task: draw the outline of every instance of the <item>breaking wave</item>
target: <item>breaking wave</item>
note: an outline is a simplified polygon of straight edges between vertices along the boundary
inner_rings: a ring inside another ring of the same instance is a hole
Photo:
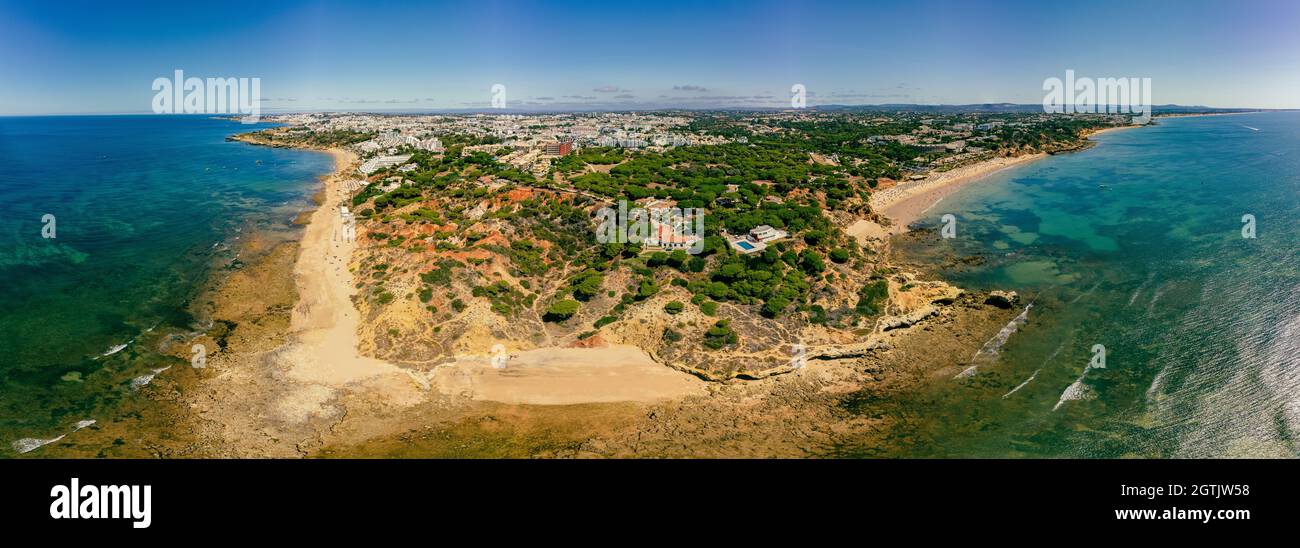
[[[29,438],[24,438],[17,440],[12,443],[12,447],[17,453],[22,454],[27,453],[46,445],[57,442],[65,438],[69,434],[64,434],[56,437],[47,439]],[[77,422],[70,433],[76,432],[97,422],[96,420],[83,420]]]
[[[1032,301],[1023,309],[1021,313],[1011,320],[980,348],[972,358],[973,365],[959,373],[953,378],[962,378],[974,375],[978,367],[978,361],[982,358],[988,360],[994,359],[1002,347],[1017,330],[1027,322],[1027,314],[1033,305]]]

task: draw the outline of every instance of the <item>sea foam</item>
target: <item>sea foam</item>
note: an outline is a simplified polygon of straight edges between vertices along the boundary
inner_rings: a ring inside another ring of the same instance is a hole
[[[978,362],[981,358],[990,360],[996,357],[1000,349],[1015,332],[1027,322],[1027,314],[1033,305],[1032,301],[1023,309],[1021,313],[1011,320],[980,348],[971,359],[972,365],[958,374],[953,378],[960,378],[969,377],[975,374],[978,367]]]
[[[64,434],[50,439],[24,438],[17,440],[12,443],[12,447],[17,453],[22,454],[27,453],[46,445],[57,442],[65,438],[68,434]],[[96,423],[96,420],[83,420],[76,422],[71,432],[78,431]]]
[[[170,368],[170,366],[154,369],[149,373],[138,376],[131,381],[131,390],[137,390],[151,383],[154,378],[160,373]]]

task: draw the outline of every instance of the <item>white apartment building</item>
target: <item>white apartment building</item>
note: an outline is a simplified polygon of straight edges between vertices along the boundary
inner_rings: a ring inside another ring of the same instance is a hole
[[[360,173],[367,176],[379,170],[389,168],[400,165],[408,161],[412,156],[408,154],[403,155],[385,156],[375,157],[367,160],[357,169]]]

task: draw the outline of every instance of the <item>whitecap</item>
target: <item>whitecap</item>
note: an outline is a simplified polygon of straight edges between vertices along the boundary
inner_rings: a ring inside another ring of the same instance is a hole
[[[49,439],[24,438],[14,441],[12,444],[13,449],[20,454],[27,453],[48,444],[57,442],[63,439],[66,435],[61,435],[57,437]]]
[[[170,366],[154,369],[149,373],[147,373],[135,378],[131,381],[131,390],[137,390],[151,383],[154,378],[160,373],[170,368]]]
[[[995,358],[1000,349],[1019,328],[1027,322],[1027,314],[1033,305],[1032,301],[1023,309],[1021,313],[1011,320],[1002,328],[978,350],[971,360],[974,364],[954,377],[959,378],[968,377],[974,375],[978,366],[976,362],[982,358],[991,359]]]
[[[1041,370],[1042,369],[1038,369],[1030,377],[1018,385],[1002,396],[1003,400],[1004,399],[1018,391],[1023,388],[1035,379]]]
[[[1053,410],[1054,412],[1061,407],[1065,402],[1091,398],[1093,393],[1090,388],[1082,382],[1086,373],[1086,369],[1084,375],[1082,375],[1063,392]]]
[[[105,357],[110,356],[119,352],[127,348],[132,341],[127,341],[129,342],[110,347],[106,352],[102,353],[99,357]]]
[[[1158,300],[1168,291],[1170,284],[1164,284],[1157,287],[1154,292],[1153,296],[1147,308],[1148,314],[1152,313],[1154,310]]]
[[[1154,280],[1155,274],[1151,272],[1147,278],[1134,292],[1131,296],[1128,303],[1130,306],[1133,305],[1144,288]]]
[[[1056,405],[1053,407],[1053,411],[1059,409],[1065,402],[1070,401],[1084,399],[1088,399],[1092,397],[1092,390],[1083,381],[1087,374],[1093,367],[1091,362],[1079,376],[1062,394]]]
[[[28,438],[22,438],[13,442],[12,447],[17,453],[22,454],[27,453],[46,445],[60,441],[68,435],[64,434],[53,438],[48,439]],[[80,430],[96,423],[96,420],[84,420],[76,422],[71,432],[76,432]]]
[[[1168,365],[1167,367],[1162,368],[1153,379],[1152,383],[1145,393],[1145,397],[1148,404],[1153,403],[1155,397],[1159,392],[1163,386],[1165,376],[1168,370]]]
[[[1093,285],[1093,286],[1083,293],[1077,296],[1068,303],[1072,305],[1075,304],[1082,299],[1087,296],[1091,294],[1096,289],[1100,286],[1101,282],[1099,281]]]

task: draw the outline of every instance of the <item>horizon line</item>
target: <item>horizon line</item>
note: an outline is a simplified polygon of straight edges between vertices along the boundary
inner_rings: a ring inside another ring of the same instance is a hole
[[[404,114],[408,115],[429,114],[551,114],[578,113],[625,112],[648,112],[769,111],[774,112],[836,108],[878,108],[901,107],[948,108],[998,106],[1023,107],[1041,107],[1040,103],[981,102],[973,103],[835,103],[812,105],[800,108],[749,105],[685,106],[648,105],[642,106],[609,106],[593,105],[587,108],[553,108],[541,107],[519,108],[477,108],[473,107],[434,109],[359,109],[337,108],[271,109],[264,110],[258,115],[277,115],[326,113],[381,114]],[[156,113],[149,110],[119,112],[61,112],[39,113],[0,113],[1,117],[111,116],[161,115],[166,116],[248,116],[250,113]],[[1152,105],[1151,109],[1170,108],[1270,112],[1299,111],[1300,107],[1265,108],[1257,107],[1214,107],[1201,105],[1168,104]],[[1085,113],[1080,114],[1126,114],[1101,112]],[[1118,104],[1101,104],[1096,106],[1118,106]]]

